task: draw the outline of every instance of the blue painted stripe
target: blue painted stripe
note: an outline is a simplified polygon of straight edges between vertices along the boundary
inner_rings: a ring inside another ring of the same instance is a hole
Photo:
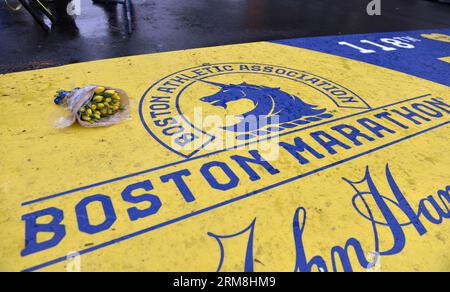
[[[423,34],[439,33],[440,34],[450,35],[450,29],[435,29],[431,30],[410,31],[367,34],[348,35],[321,37],[316,37],[282,40],[272,42],[274,43],[307,49],[347,58],[360,61],[390,69],[446,85],[450,87],[450,64],[449,64],[438,59],[450,56],[450,43],[428,39],[421,36]],[[404,37],[409,36],[420,40],[420,42],[409,42],[416,47],[413,49],[401,48],[381,41],[382,38]],[[339,45],[338,42],[347,42],[357,46],[377,51],[375,53],[367,54],[363,54],[358,51],[347,46]],[[359,42],[362,40],[367,40],[385,46],[397,49],[393,51],[383,51],[379,47]]]

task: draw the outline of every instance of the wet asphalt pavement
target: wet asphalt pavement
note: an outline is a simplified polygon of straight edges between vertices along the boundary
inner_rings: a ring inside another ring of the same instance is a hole
[[[128,35],[123,4],[94,4],[89,0],[81,0],[81,14],[74,17],[68,17],[65,11],[68,0],[56,0],[47,4],[58,19],[49,33],[45,33],[35,22],[24,8],[14,13],[1,0],[0,9],[0,50],[1,54],[0,73],[11,72],[107,58],[166,51],[257,41],[314,36],[440,28],[450,27],[450,4],[446,4],[423,0],[382,0],[382,16],[371,17],[366,14],[366,7],[370,0],[348,0],[344,1],[328,0],[154,0],[132,0],[132,33]],[[12,5],[16,5],[16,0],[6,0]]]

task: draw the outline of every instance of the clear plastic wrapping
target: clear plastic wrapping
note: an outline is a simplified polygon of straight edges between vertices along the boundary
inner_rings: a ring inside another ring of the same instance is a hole
[[[65,113],[59,113],[53,118],[53,126],[56,128],[65,128],[71,126],[77,121],[82,127],[102,127],[117,124],[123,121],[131,118],[130,113],[130,101],[129,97],[125,91],[120,89],[101,85],[90,85],[85,87],[77,89],[71,92],[66,96],[61,104],[66,109]],[[82,119],[81,108],[90,102],[94,96],[95,90],[99,87],[103,87],[107,90],[115,90],[120,97],[121,108],[116,113],[107,117],[103,117],[98,121],[91,123]]]

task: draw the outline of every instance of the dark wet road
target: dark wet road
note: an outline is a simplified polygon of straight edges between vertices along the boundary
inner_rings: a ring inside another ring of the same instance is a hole
[[[75,18],[63,18],[46,34],[24,9],[17,12],[10,11],[2,0],[0,6],[0,49],[1,53],[0,72],[11,72],[77,62],[131,55],[218,45],[309,36],[329,35],[437,28],[450,27],[450,5],[421,0],[383,0],[383,16],[371,17],[366,14],[366,6],[370,0],[311,0],[307,1],[295,0],[133,0],[133,34],[127,34],[122,5],[93,5],[90,0],[81,0],[81,14]],[[49,5],[56,13],[65,11],[64,0],[59,0],[60,7],[54,3]],[[12,4],[16,0],[7,0]]]

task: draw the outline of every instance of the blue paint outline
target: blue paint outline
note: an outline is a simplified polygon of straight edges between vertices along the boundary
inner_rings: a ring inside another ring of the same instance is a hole
[[[358,98],[367,107],[356,107],[340,106],[334,99],[324,92],[320,92],[325,95],[339,107],[341,108],[362,109],[371,109],[371,107],[364,99],[348,88],[328,79],[312,73],[305,71],[282,66],[248,62],[250,63],[242,62],[230,62],[228,63],[217,63],[202,65],[184,69],[166,76],[153,83],[144,93],[139,103],[139,115],[142,124],[148,133],[165,148],[174,153],[185,158],[190,158],[196,154],[208,144],[213,141],[214,141],[215,137],[196,128],[189,122],[187,120],[181,112],[178,105],[178,96],[183,92],[186,87],[177,95],[175,102],[176,108],[180,116],[195,129],[213,138],[213,139],[203,145],[192,153],[188,155],[182,153],[173,149],[168,145],[160,140],[147,124],[142,111],[144,101],[148,93],[162,81],[180,73],[199,68],[211,66],[228,65],[253,65],[274,67],[282,69],[289,70],[310,75],[314,77],[317,77],[332,84],[335,84],[346,90]],[[227,72],[230,74],[246,73],[259,74],[270,76],[277,76],[299,82],[311,87],[319,91],[318,89],[304,82],[299,79],[277,75],[267,74],[259,72],[241,72],[235,71],[233,72]],[[227,73],[223,73],[219,73],[202,78],[196,78],[190,80],[194,81],[187,86],[189,86],[201,79],[223,75]]]
[[[258,142],[270,140],[277,137],[280,137],[323,125],[329,124],[335,122],[355,116],[364,114],[381,109],[392,106],[411,101],[431,96],[433,94],[426,94],[420,96],[407,99],[368,110],[359,112],[351,115],[338,118],[331,120],[325,121],[322,123],[312,125],[282,133],[279,135],[274,137],[270,137],[257,141],[253,141],[239,146],[235,146],[198,156],[178,161],[172,163],[130,174],[111,179],[81,187],[44,197],[28,201],[22,203],[21,206],[27,206],[44,201],[55,198],[82,191],[96,187],[108,184],[133,177],[149,173],[174,166],[218,154],[250,145]]]
[[[372,153],[390,146],[412,138],[450,124],[450,120],[415,133],[390,142],[381,146],[365,151],[342,160],[334,162],[316,169],[293,177],[277,183],[242,195],[226,201],[205,208],[158,224],[124,236],[91,247],[77,252],[78,254],[83,255],[100,249],[138,236],[163,227],[188,219],[195,216],[247,198],[284,185],[289,183],[309,176],[358,158]],[[66,260],[68,256],[64,256],[23,270],[23,272],[30,272],[42,269]]]
[[[249,238],[248,240],[246,253],[245,264],[245,271],[253,271],[253,242],[255,226],[256,222],[256,217],[250,225],[243,230],[233,234],[229,235],[218,235],[208,231],[207,235],[214,238],[217,242],[219,246],[220,254],[220,259],[218,267],[216,272],[220,272],[221,268],[222,268],[225,257],[225,252],[223,244],[221,239],[227,239],[236,237],[245,233],[250,230]]]

